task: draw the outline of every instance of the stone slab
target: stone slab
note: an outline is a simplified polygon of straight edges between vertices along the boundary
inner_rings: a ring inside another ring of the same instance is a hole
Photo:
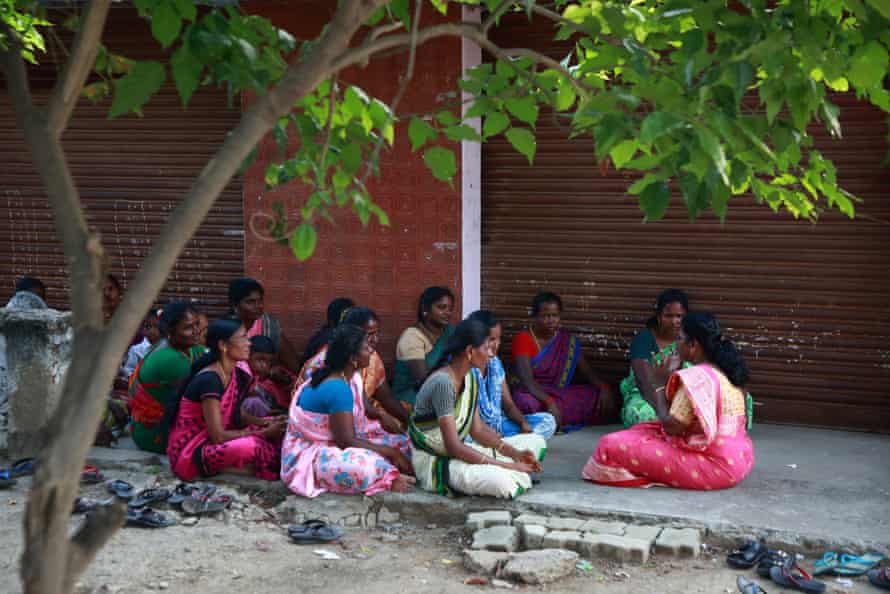
[[[582,532],[581,527],[584,523],[584,521],[578,518],[550,517],[547,520],[547,527],[552,530],[563,531],[575,531]]]
[[[576,550],[581,539],[581,533],[577,531],[551,531],[544,536],[542,546],[545,548],[550,548]]]
[[[512,526],[493,526],[476,531],[473,536],[472,549],[479,549],[491,551],[510,552],[517,551],[519,544],[519,533],[516,527]]]
[[[464,565],[467,570],[473,573],[488,575],[495,575],[499,567],[505,563],[510,557],[509,553],[480,550],[464,550]]]
[[[557,549],[543,549],[513,554],[503,568],[502,573],[503,577],[528,584],[545,584],[573,574],[579,556],[576,552]]]
[[[494,526],[505,525],[509,526],[512,522],[512,516],[510,512],[505,510],[490,510],[492,511],[475,512],[469,513],[467,517],[466,524],[467,529],[473,531]]]
[[[648,560],[650,551],[650,544],[646,541],[608,534],[597,534],[587,533],[582,546],[582,554],[589,559],[600,558],[605,558],[621,562],[626,562],[642,564]]]
[[[543,526],[534,524],[524,524],[519,528],[521,535],[521,540],[523,548],[528,549],[539,549],[543,547],[544,538],[548,533],[547,528]]]
[[[685,528],[681,529],[675,528],[664,528],[655,543],[655,547],[656,553],[683,558],[698,558],[701,548],[701,538],[700,533],[697,529]]]
[[[595,519],[589,519],[582,524],[580,531],[585,532],[589,532],[597,534],[611,534],[619,536],[624,535],[626,524],[622,522],[607,521]]]
[[[625,529],[624,536],[631,538],[648,542],[652,546],[664,527],[658,526],[642,525],[628,524]]]
[[[524,513],[513,519],[513,525],[520,527],[527,524],[543,526],[547,527],[547,522],[548,518],[546,516],[534,514],[528,514]]]

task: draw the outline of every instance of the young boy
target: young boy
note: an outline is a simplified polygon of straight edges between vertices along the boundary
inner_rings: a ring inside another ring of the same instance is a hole
[[[294,381],[292,377],[284,373],[280,367],[275,365],[276,361],[275,345],[269,337],[258,335],[250,338],[251,348],[248,363],[254,377],[254,383],[248,396],[242,405],[242,412],[254,417],[261,418],[287,414]]]
[[[142,329],[143,341],[129,348],[126,360],[121,369],[121,375],[125,380],[129,379],[135,369],[160,338],[160,333],[158,325],[159,320],[159,316],[156,312],[151,312],[143,319]]]

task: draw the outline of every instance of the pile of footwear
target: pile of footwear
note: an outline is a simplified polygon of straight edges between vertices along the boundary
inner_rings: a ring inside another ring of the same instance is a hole
[[[727,555],[727,563],[732,567],[740,569],[750,569],[755,568],[758,575],[786,588],[805,592],[809,594],[820,594],[826,590],[826,584],[813,577],[831,575],[847,577],[863,576],[867,573],[871,583],[881,588],[890,589],[890,568],[876,569],[877,564],[884,560],[884,555],[877,553],[867,553],[861,556],[829,552],[815,562],[812,574],[800,566],[796,555],[778,549],[768,548],[764,542],[748,541],[741,547]],[[743,576],[738,576],[737,585],[742,594],[758,594],[766,592],[758,583]]]

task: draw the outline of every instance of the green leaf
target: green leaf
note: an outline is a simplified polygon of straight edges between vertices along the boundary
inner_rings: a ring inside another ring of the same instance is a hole
[[[501,112],[492,112],[485,118],[483,128],[483,134],[486,139],[501,133],[508,127],[510,122],[507,116]]]
[[[436,120],[443,126],[453,126],[459,124],[459,119],[450,111],[445,110],[438,112],[435,116]]]
[[[342,150],[340,154],[340,158],[343,165],[344,169],[348,174],[353,175],[357,172],[361,164],[362,155],[361,148],[355,141],[346,145]]]
[[[536,150],[536,140],[534,134],[529,130],[522,128],[512,128],[506,132],[506,137],[513,147],[527,158],[530,164],[532,164]]]
[[[558,111],[565,111],[572,107],[576,100],[577,96],[576,90],[572,84],[564,79],[560,78],[557,95],[555,103],[555,109]]]
[[[415,152],[427,143],[436,139],[438,135],[437,130],[420,118],[415,116],[410,121],[408,133],[412,147],[412,151]]]
[[[609,153],[616,169],[621,169],[624,165],[630,161],[637,150],[638,146],[638,141],[630,139],[617,144]]]
[[[516,118],[523,122],[533,126],[537,120],[538,114],[538,107],[534,98],[530,96],[506,99],[505,103],[507,110]]]
[[[644,222],[649,222],[658,220],[663,218],[668,206],[670,197],[670,191],[668,185],[663,181],[659,181],[648,184],[640,195],[639,201],[640,207],[644,214]]]
[[[457,172],[456,160],[453,151],[442,147],[431,147],[424,152],[423,160],[435,178],[441,181],[451,183],[454,176]]]
[[[187,106],[193,94],[200,85],[203,66],[199,59],[190,50],[188,44],[182,44],[173,54],[171,58],[171,69],[175,84],[179,93],[183,107]]]
[[[730,183],[727,168],[727,162],[725,154],[718,137],[708,129],[704,127],[697,127],[696,131],[701,147],[711,159],[724,184],[728,187]]]
[[[168,0],[161,0],[155,4],[151,17],[151,27],[152,33],[156,40],[165,48],[169,46],[178,37],[181,27],[182,18],[174,5]]]
[[[681,193],[691,220],[695,220],[698,216],[708,205],[709,201],[707,188],[705,184],[700,182],[694,175],[685,175],[680,180]]]
[[[175,0],[176,7],[181,17],[186,20],[193,21],[197,18],[197,8],[195,0]]]
[[[482,140],[482,137],[470,126],[466,124],[460,124],[460,125],[448,127],[444,129],[445,136],[450,140],[454,142],[459,142],[464,140],[468,140],[478,142]]]
[[[832,136],[838,138],[842,138],[842,132],[838,117],[841,109],[827,100],[822,100],[821,109],[827,127]]]
[[[392,0],[389,5],[390,10],[395,18],[404,24],[406,29],[411,29],[411,20],[409,6],[409,0]]]
[[[137,111],[147,102],[150,97],[160,89],[166,79],[166,73],[162,63],[155,61],[136,61],[129,73],[114,82],[115,89],[113,102],[108,116],[114,118],[132,111]]]
[[[365,92],[357,87],[351,86],[347,88],[344,94],[344,106],[352,116],[352,117],[360,119],[367,110],[367,100],[368,98]]]
[[[640,142],[646,145],[651,145],[653,141],[662,136],[682,127],[684,123],[668,112],[657,111],[649,114],[642,122],[640,134]]]
[[[447,11],[448,0],[430,0],[433,5],[441,14],[446,15]]]
[[[890,20],[890,0],[865,0],[870,5],[877,11],[886,19]]]
[[[295,257],[300,261],[305,261],[314,253],[317,242],[317,233],[313,226],[308,222],[303,222],[293,233],[290,238],[290,247]]]
[[[729,73],[733,87],[736,103],[738,104],[746,92],[753,78],[754,70],[750,63],[746,61],[732,63],[729,68]]]
[[[852,59],[848,78],[855,86],[861,89],[869,89],[880,85],[887,73],[887,69],[890,58],[886,49],[878,41],[871,41],[857,52]]]

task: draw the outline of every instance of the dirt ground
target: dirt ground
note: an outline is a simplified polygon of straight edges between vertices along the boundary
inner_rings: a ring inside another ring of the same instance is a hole
[[[191,525],[180,524],[166,529],[123,528],[110,542],[78,584],[79,594],[131,594],[163,591],[172,594],[283,594],[361,592],[365,594],[424,593],[463,594],[506,588],[506,584],[475,585],[466,581],[473,577],[462,565],[462,551],[468,540],[461,526],[414,525],[398,520],[374,529],[348,528],[341,544],[296,546],[289,541],[280,522],[280,501],[263,500],[226,488],[237,495],[233,510],[218,517],[206,517]],[[734,593],[737,573],[724,565],[724,552],[709,550],[699,559],[690,561],[656,559],[641,567],[594,560],[591,571],[577,570],[575,575],[545,586],[512,585],[511,590],[594,594],[602,592],[625,594]],[[17,566],[22,549],[21,524],[29,479],[22,479],[13,489],[0,492],[0,593],[21,592]],[[174,482],[161,473],[120,472],[107,474],[112,478],[123,478],[141,487]],[[848,588],[828,581],[828,592],[858,593],[879,592],[861,578]],[[101,486],[84,487],[84,494],[105,496]],[[760,579],[761,585],[772,594],[783,590]],[[323,560],[320,551],[332,552],[339,558]],[[307,500],[297,500],[297,505],[314,505]],[[72,516],[72,528],[81,520]]]

